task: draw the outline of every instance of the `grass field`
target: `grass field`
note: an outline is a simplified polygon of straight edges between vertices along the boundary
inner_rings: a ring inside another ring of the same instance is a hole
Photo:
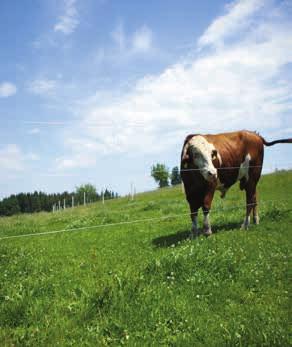
[[[289,307],[291,303],[289,299],[289,255],[291,251],[292,229],[292,172],[279,172],[272,175],[264,176],[259,185],[261,224],[246,231],[238,230],[244,216],[244,194],[236,187],[232,188],[223,201],[216,195],[211,218],[215,234],[208,238],[200,237],[191,241],[187,238],[190,225],[188,207],[180,187],[164,189],[138,195],[134,201],[123,198],[106,202],[104,206],[100,203],[68,210],[58,213],[40,213],[32,215],[22,215],[0,219],[0,237],[75,228],[164,216],[170,216],[166,219],[65,232],[56,234],[0,240],[0,346],[159,346],[289,346]]]

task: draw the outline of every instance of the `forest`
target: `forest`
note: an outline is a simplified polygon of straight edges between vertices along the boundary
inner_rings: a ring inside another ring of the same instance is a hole
[[[77,206],[85,203],[86,204],[101,200],[103,195],[105,200],[113,199],[118,197],[117,193],[107,189],[102,192],[98,193],[93,185],[89,184],[78,186],[74,192],[69,192],[65,191],[61,193],[53,193],[49,194],[41,191],[35,191],[32,193],[25,193],[13,194],[0,201],[0,216],[9,216],[21,213],[31,213],[43,211],[52,211],[55,204],[56,209],[60,207],[62,209],[74,206]],[[84,199],[84,194],[85,196],[85,202]]]

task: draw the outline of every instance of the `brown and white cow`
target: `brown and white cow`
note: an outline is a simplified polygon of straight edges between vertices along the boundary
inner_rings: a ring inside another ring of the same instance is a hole
[[[246,216],[242,228],[247,229],[249,225],[251,211],[253,211],[253,220],[255,224],[259,224],[259,219],[257,209],[257,204],[256,187],[261,175],[264,155],[264,145],[269,146],[279,143],[292,143],[292,138],[288,139],[284,139],[268,142],[262,137],[255,132],[245,131],[239,131],[212,135],[202,135],[198,134],[188,135],[184,142],[181,157],[181,175],[185,190],[187,200],[190,206],[192,225],[191,236],[199,234],[198,224],[197,220],[199,208],[202,208],[204,214],[203,233],[208,236],[212,234],[209,214],[215,190],[221,191],[221,197],[224,197],[227,191],[236,181],[240,181],[240,189],[246,191]]]

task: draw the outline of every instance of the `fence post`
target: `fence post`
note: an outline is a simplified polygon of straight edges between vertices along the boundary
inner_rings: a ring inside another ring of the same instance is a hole
[[[136,193],[136,189],[134,184],[132,181],[131,186],[131,200],[133,201],[135,197]]]

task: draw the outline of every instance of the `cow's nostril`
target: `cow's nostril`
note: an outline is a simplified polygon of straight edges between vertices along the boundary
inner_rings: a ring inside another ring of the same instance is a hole
[[[208,175],[210,176],[214,176],[213,175],[211,171],[208,171]]]

